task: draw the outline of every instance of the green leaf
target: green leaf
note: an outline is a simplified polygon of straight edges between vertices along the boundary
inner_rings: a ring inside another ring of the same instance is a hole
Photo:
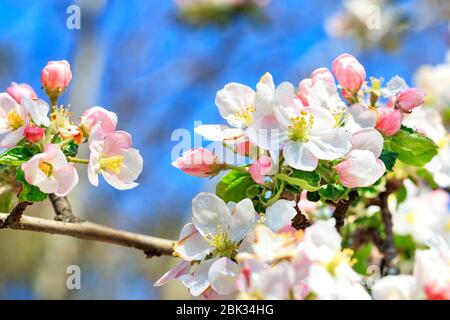
[[[17,146],[15,147],[10,149],[4,153],[0,155],[0,162],[1,164],[17,166],[27,161],[35,154],[34,149],[29,147],[23,146]]]
[[[25,176],[23,171],[20,167],[17,171],[16,175],[16,179],[22,184],[22,189],[19,195],[19,201],[38,202],[42,201],[46,199],[48,195],[45,193],[41,192],[39,188],[30,184],[25,180]]]
[[[307,195],[307,200],[314,202],[318,202],[320,200],[320,196],[321,197],[319,192],[318,191],[310,192],[308,190]]]
[[[345,187],[341,184],[327,184],[329,185],[322,186],[318,191],[321,197],[322,197],[336,203],[337,202],[346,196],[349,190],[349,189]]]
[[[372,252],[373,246],[371,243],[367,243],[357,250],[354,254],[352,258],[356,259],[356,263],[353,265],[353,269],[358,273],[363,275],[367,275],[368,273],[368,264],[370,256]]]
[[[257,184],[253,184],[255,185],[251,185],[248,189],[247,187],[246,193],[246,197],[250,199],[252,199],[256,197],[257,195],[261,193],[262,186]]]
[[[78,144],[73,141],[63,146],[62,150],[66,157],[74,157],[77,155],[78,151]]]
[[[433,175],[425,168],[419,168],[416,172],[416,174],[426,182],[430,187],[434,189],[439,188],[439,186],[434,179]]]
[[[2,189],[6,189],[0,195],[0,212],[5,213],[9,212],[12,210],[14,199],[14,195],[13,191],[5,188]]]
[[[388,150],[383,149],[381,154],[380,157],[380,158],[383,162],[385,166],[387,171],[392,171],[393,168],[397,159],[399,154],[396,152],[395,152]]]
[[[246,192],[249,187],[255,184],[255,183],[249,174],[236,170],[232,170],[223,177],[216,187],[216,194],[226,202],[232,201],[234,202],[238,202],[245,198],[246,198]]]
[[[406,200],[407,196],[407,189],[403,184],[395,193],[395,194],[397,201],[397,206]]]
[[[401,128],[394,136],[385,138],[385,149],[391,151],[398,153],[398,159],[404,163],[411,166],[422,167],[432,159],[438,152],[438,147],[432,140],[421,133],[414,131],[410,128],[403,126]]]
[[[298,170],[294,170],[292,174],[289,176],[285,174],[278,174],[277,177],[282,180],[291,185],[300,187],[303,190],[312,191],[316,191],[320,188],[319,182],[320,184],[320,175],[316,172],[307,172]]]

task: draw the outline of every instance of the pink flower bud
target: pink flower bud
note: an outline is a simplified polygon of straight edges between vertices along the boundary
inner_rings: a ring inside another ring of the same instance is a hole
[[[265,181],[264,179],[267,174],[269,173],[272,168],[272,161],[270,157],[266,156],[262,156],[262,157],[249,167],[249,172],[255,182],[259,184],[264,185]]]
[[[218,160],[216,155],[212,152],[206,149],[202,148],[195,148],[186,152],[180,157],[172,163],[173,166],[181,170],[185,173],[192,176],[201,177],[208,177],[214,175],[222,166]]]
[[[377,122],[375,127],[385,136],[392,136],[400,130],[403,119],[403,113],[399,110],[386,107],[378,109],[378,115]]]
[[[349,54],[342,54],[334,60],[332,66],[332,70],[342,88],[349,90],[359,90],[364,82],[366,75],[364,67],[360,64],[356,58]]]
[[[25,83],[18,84],[14,82],[12,82],[10,86],[6,89],[6,91],[16,102],[20,104],[23,98],[27,98],[34,99],[38,97],[32,87]]]
[[[422,90],[415,88],[409,88],[398,95],[397,100],[397,106],[404,112],[409,112],[413,109],[420,106],[424,103],[424,99],[426,95],[426,93]]]
[[[72,79],[72,75],[69,63],[65,60],[60,61],[49,61],[43,69],[41,73],[41,79],[42,85],[46,91],[49,96],[59,96],[67,87]]]
[[[23,133],[24,136],[27,141],[34,143],[39,141],[43,138],[44,132],[44,131],[42,128],[38,127],[34,126],[36,127],[26,127]]]

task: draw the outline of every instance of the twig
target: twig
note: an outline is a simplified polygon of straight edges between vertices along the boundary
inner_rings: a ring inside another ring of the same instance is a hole
[[[297,230],[303,230],[310,226],[311,224],[307,216],[301,212],[301,211],[296,204],[295,209],[297,212],[296,216],[291,220],[292,224],[291,222],[292,227],[296,229]]]
[[[49,194],[49,198],[56,214],[55,219],[57,221],[70,222],[68,223],[78,222],[82,222],[85,220],[84,219],[76,217],[72,212],[72,208],[67,198],[68,197],[60,197],[54,194]]]
[[[393,225],[392,220],[392,215],[389,209],[388,204],[388,198],[390,194],[394,192],[398,189],[399,185],[398,181],[392,180],[394,181],[386,181],[386,190],[379,195],[379,203],[381,211],[382,220],[384,225],[384,230],[385,236],[382,244],[381,249],[383,253],[383,259],[381,265],[382,274],[385,275],[398,274],[399,271],[397,265],[397,252],[394,243]]]
[[[7,215],[6,219],[0,222],[0,229],[11,228],[17,228],[20,224],[23,213],[27,207],[31,205],[32,204],[31,202],[23,201],[24,202],[20,202],[14,207],[9,215]]]
[[[335,209],[333,213],[333,217],[335,218],[336,222],[336,228],[339,232],[343,226],[345,221],[345,217],[349,207],[356,199],[358,195],[358,191],[351,191],[348,196],[348,200],[341,200],[333,205],[335,206]]]
[[[30,231],[70,236],[76,238],[101,242],[113,244],[121,246],[135,248],[144,252],[149,257],[172,254],[175,241],[115,229],[89,222],[71,223],[27,216],[23,216],[19,224],[14,224],[6,226],[10,229],[25,231]],[[0,225],[4,223],[8,218],[9,214],[0,213]]]

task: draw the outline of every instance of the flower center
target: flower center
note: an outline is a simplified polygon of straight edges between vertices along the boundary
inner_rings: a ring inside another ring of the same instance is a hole
[[[251,105],[252,106],[248,106],[245,111],[241,111],[236,114],[237,118],[239,118],[246,126],[250,126],[253,122],[253,115],[252,115],[255,111],[255,107]]]
[[[120,169],[123,163],[123,156],[117,155],[115,156],[107,157],[103,157],[99,159],[100,164],[100,168],[104,170],[110,171],[117,175],[118,174],[120,173]]]
[[[15,111],[12,110],[7,113],[7,118],[9,126],[15,130],[16,130],[24,125],[24,122],[20,115]]]
[[[298,116],[290,119],[291,123],[289,130],[290,139],[296,141],[306,142],[309,138],[309,133],[314,123],[314,116],[304,111],[302,111]]]
[[[326,267],[328,271],[329,272],[334,275],[336,274],[336,270],[338,266],[342,263],[345,263],[351,265],[349,266],[353,266],[357,261],[356,259],[352,259],[353,251],[352,249],[346,249],[342,250],[342,252],[337,253],[327,265]]]
[[[416,216],[414,212],[410,211],[411,212],[406,213],[404,218],[405,218],[406,223],[410,224],[414,224],[416,220]]]
[[[48,178],[52,173],[53,166],[50,163],[43,161],[42,160],[39,164],[39,168]]]
[[[230,238],[227,232],[225,232],[221,226],[217,226],[213,231],[208,232],[206,237],[206,241],[215,249],[214,253],[222,257],[226,257],[231,258],[236,254],[238,248],[238,244],[233,242]]]

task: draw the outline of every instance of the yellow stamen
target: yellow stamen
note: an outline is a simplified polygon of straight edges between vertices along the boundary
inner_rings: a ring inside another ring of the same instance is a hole
[[[52,173],[53,166],[50,163],[43,161],[42,160],[39,164],[39,168],[48,178]]]
[[[406,222],[406,223],[410,224],[414,224],[416,220],[416,217],[415,212],[411,211],[407,213],[406,213],[404,217],[404,218]]]
[[[306,142],[309,138],[309,133],[314,123],[314,116],[304,111],[302,111],[299,116],[290,119],[292,126],[288,129],[290,129],[290,137],[292,140]]]
[[[246,126],[250,126],[253,122],[253,115],[252,115],[255,111],[255,107],[253,106],[248,106],[245,111],[241,111],[236,114],[236,117],[240,119]]]
[[[353,249],[346,248],[334,256],[330,262],[326,265],[327,270],[332,274],[336,274],[336,268],[342,263],[346,263],[352,266],[358,261],[352,257],[354,253]]]
[[[13,130],[16,130],[24,125],[24,121],[21,117],[16,111],[12,110],[7,113],[7,118],[9,126],[13,128]]]
[[[115,174],[119,174],[120,173],[120,169],[122,165],[123,161],[123,156],[117,155],[118,156],[104,157],[100,158],[99,163],[100,161],[100,168],[104,170],[111,171]]]
[[[221,226],[217,226],[215,230],[209,231],[206,237],[206,240],[211,246],[215,248],[214,253],[219,255],[222,257],[226,257],[233,258],[236,253],[238,248],[238,244],[232,241],[229,237],[228,233],[224,231]]]

